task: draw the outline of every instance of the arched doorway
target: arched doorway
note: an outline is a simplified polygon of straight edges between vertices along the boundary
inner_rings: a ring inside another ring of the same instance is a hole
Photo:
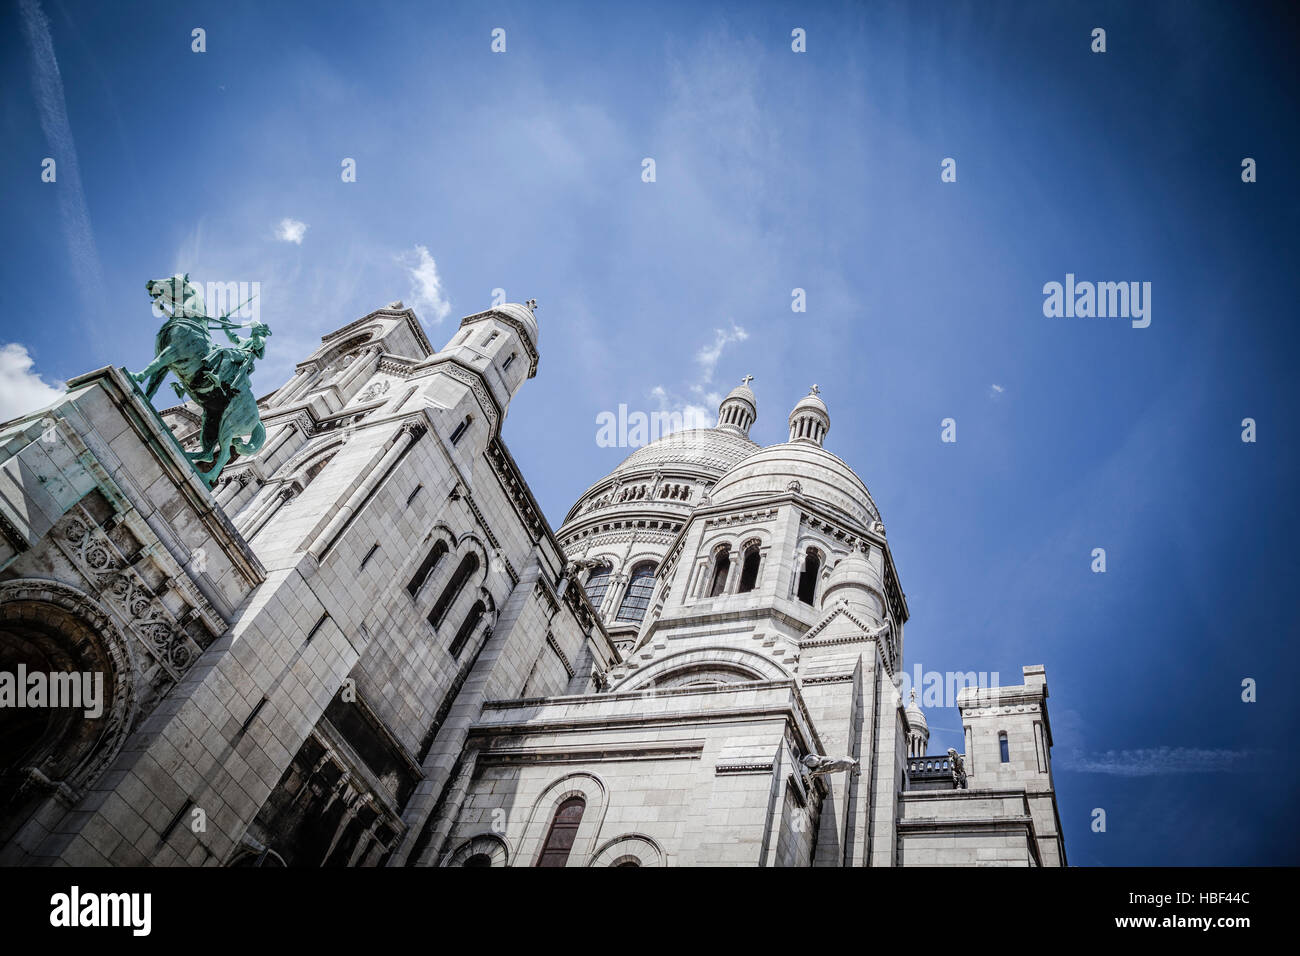
[[[0,860],[19,863],[34,846],[24,845],[23,832],[29,821],[40,820],[33,833],[49,831],[121,749],[133,710],[132,666],[127,645],[107,615],[89,597],[69,586],[47,581],[20,580],[0,585],[0,673],[7,706],[0,706]],[[26,706],[17,706],[17,695]]]

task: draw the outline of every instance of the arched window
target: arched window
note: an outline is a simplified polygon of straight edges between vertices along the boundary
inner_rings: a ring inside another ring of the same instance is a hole
[[[477,570],[479,566],[479,560],[476,554],[472,552],[464,557],[458,566],[439,597],[428,617],[429,622],[436,628],[438,628],[466,582]]]
[[[1009,752],[1009,746],[1008,737],[1006,732],[1000,732],[999,736],[1000,758],[1002,763],[1010,763]]]
[[[453,657],[458,657],[467,642],[474,632],[482,618],[486,610],[483,600],[477,600],[462,623],[449,647],[449,651]]]
[[[804,603],[810,605],[814,604],[818,575],[820,571],[821,562],[815,549],[810,547],[806,553],[803,569],[799,580],[798,599]]]
[[[476,853],[465,859],[463,867],[491,867],[491,857],[486,853]]]
[[[629,584],[616,617],[617,621],[640,622],[643,618],[655,585],[655,565],[649,561],[636,566],[631,573]]]
[[[610,565],[602,565],[592,569],[585,584],[586,594],[593,608],[598,609],[603,601],[608,590],[612,569]]]
[[[722,594],[725,588],[728,574],[730,570],[730,546],[724,546],[715,557],[714,569],[708,593],[708,597],[714,597]]]
[[[744,552],[740,581],[738,587],[738,593],[745,593],[754,590],[757,585],[761,556],[759,547],[755,545],[747,548]]]
[[[484,346],[488,345],[496,339],[500,334],[494,330],[488,332],[483,341],[482,344]]]
[[[564,800],[557,809],[537,863],[537,867],[562,867],[566,865],[585,809],[585,799],[575,796]]]
[[[442,556],[448,553],[448,546],[444,540],[438,540],[433,546],[408,583],[407,588],[409,594],[413,597],[417,594],[439,562]]]
[[[456,445],[472,421],[472,416],[467,415],[463,421],[456,426],[450,437],[450,443]]]
[[[503,365],[503,371],[508,370],[515,359],[518,353],[512,352],[506,360]]]

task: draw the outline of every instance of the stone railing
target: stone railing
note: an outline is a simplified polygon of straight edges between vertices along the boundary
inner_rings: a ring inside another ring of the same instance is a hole
[[[953,772],[952,762],[947,754],[907,758],[907,771],[909,779],[914,781],[931,780],[951,780]]]

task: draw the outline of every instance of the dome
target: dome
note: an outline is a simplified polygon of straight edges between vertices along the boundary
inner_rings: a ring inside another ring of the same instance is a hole
[[[791,413],[791,419],[802,410],[811,409],[819,411],[824,415],[829,415],[827,407],[817,394],[813,393],[803,397],[794,407]]]
[[[798,441],[773,445],[744,458],[721,477],[711,493],[712,501],[716,504],[754,497],[784,494],[791,490],[792,482],[802,496],[825,504],[867,527],[880,517],[865,485],[846,463],[813,441]]]
[[[742,400],[747,402],[756,409],[756,397],[753,391],[749,388],[747,384],[742,384],[732,389],[723,400],[724,405],[727,401],[736,400]]]
[[[589,487],[572,507],[557,533],[563,542],[569,533],[595,522],[606,522],[625,513],[641,515],[657,511],[670,524],[682,521],[698,503],[709,485],[739,461],[761,447],[733,427],[687,429],[671,433],[634,451],[613,470]]]
[[[507,303],[502,305],[493,307],[493,311],[515,320],[522,324],[527,335],[534,349],[538,347],[539,327],[533,311],[525,305],[517,303]]]
[[[678,431],[664,436],[636,450],[611,472],[611,476],[635,471],[661,469],[667,466],[687,466],[700,471],[721,475],[735,464],[761,448],[757,443],[732,429],[712,428],[698,428]]]

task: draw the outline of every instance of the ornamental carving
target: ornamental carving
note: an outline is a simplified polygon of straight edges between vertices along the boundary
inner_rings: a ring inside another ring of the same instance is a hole
[[[105,605],[130,632],[134,633],[147,652],[174,681],[178,681],[202,651],[107,535],[84,510],[77,508],[67,517],[63,527],[55,539],[61,549],[100,595]]]
[[[379,379],[369,384],[362,390],[358,396],[358,402],[363,403],[371,402],[387,393],[390,388],[390,382],[386,379]]]

